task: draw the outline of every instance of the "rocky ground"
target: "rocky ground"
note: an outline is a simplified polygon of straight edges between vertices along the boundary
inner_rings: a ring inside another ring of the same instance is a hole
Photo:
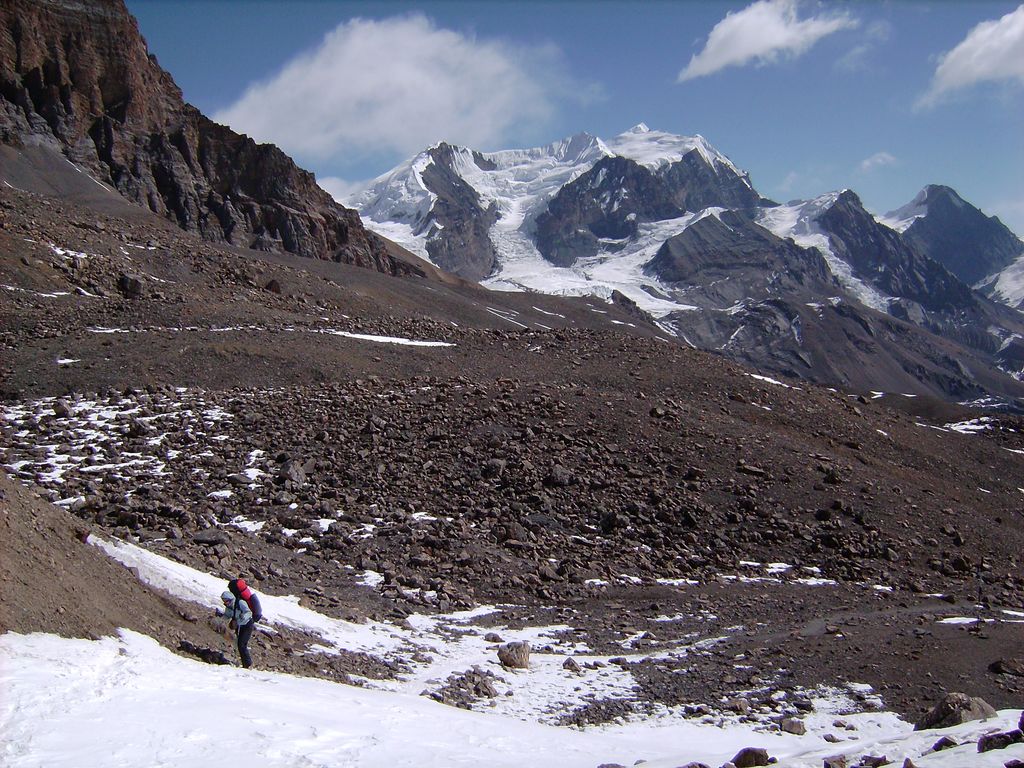
[[[393,278],[342,265],[224,250],[146,217],[109,214],[7,189],[0,193],[0,365],[3,369],[0,464],[32,493],[4,479],[3,629],[87,635],[126,625],[153,634],[171,647],[225,648],[213,625],[113,568],[80,542],[85,529],[139,543],[174,560],[226,577],[243,574],[268,594],[292,594],[332,616],[400,622],[409,614],[500,603],[506,626],[567,624],[595,652],[621,655],[637,686],[630,694],[565,708],[564,723],[598,722],[664,704],[746,715],[790,709],[814,686],[868,683],[881,698],[862,701],[917,717],[945,690],[963,690],[998,707],[1020,706],[1024,678],[988,666],[1024,656],[1023,420],[892,393],[884,397],[777,382],[667,340],[628,307],[531,295],[491,294],[454,280]],[[270,668],[334,676],[388,677],[394,665],[355,654],[327,663],[301,652],[309,638],[265,635],[258,654]],[[90,603],[59,607],[83,567],[96,589]],[[444,343],[442,347],[387,343],[338,333]],[[476,678],[451,690],[487,688]],[[62,514],[33,495],[62,503]],[[687,656],[666,653],[685,643]]]

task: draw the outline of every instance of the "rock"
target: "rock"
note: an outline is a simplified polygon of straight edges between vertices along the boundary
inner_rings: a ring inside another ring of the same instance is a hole
[[[499,643],[504,642],[499,634],[492,632],[488,632],[484,637],[485,642],[494,643]]]
[[[210,664],[227,665],[231,663],[222,651],[207,648],[198,646],[186,640],[181,640],[179,644],[179,650]]]
[[[994,716],[996,712],[989,704],[979,697],[970,697],[963,693],[953,692],[948,694],[915,724],[914,730],[921,730],[950,727],[974,720],[979,720]]]
[[[886,756],[869,756],[865,755],[861,759],[857,768],[881,768],[881,766],[889,765],[890,762]]]
[[[697,762],[690,762],[677,768],[709,768],[711,767],[703,763]]]
[[[947,736],[943,736],[934,744],[932,746],[930,751],[935,752],[958,746],[958,742]]]
[[[1020,658],[1002,659],[996,661],[989,665],[989,671],[998,674],[1002,674],[1021,677],[1024,677],[1024,659]]]
[[[806,726],[802,720],[795,718],[784,718],[780,725],[781,730],[788,733],[796,735],[806,735]]]
[[[282,464],[278,471],[278,478],[283,481],[290,482],[298,488],[306,484],[306,473],[301,462],[293,459],[289,459]]]
[[[571,657],[565,659],[562,666],[566,670],[576,674],[582,674],[582,669],[576,660]]]
[[[498,656],[499,660],[503,666],[515,669],[529,669],[529,660],[530,648],[528,643],[520,641],[507,643],[498,648]]]
[[[766,749],[762,748],[747,747],[742,749],[735,755],[731,761],[737,768],[753,768],[770,764],[770,759]]]
[[[196,543],[208,545],[226,545],[232,543],[229,535],[223,530],[216,528],[208,528],[193,534],[192,538]]]
[[[66,399],[61,398],[56,401],[53,407],[54,415],[60,418],[70,418],[73,414],[73,409]]]
[[[119,276],[117,285],[118,289],[126,298],[133,299],[140,298],[144,292],[144,281],[139,275],[123,273]]]
[[[983,735],[978,742],[978,752],[981,753],[999,749],[1004,749],[1013,744],[1024,743],[1024,735],[1021,730],[1014,730],[1010,731]]]
[[[847,768],[848,764],[845,756],[838,756],[823,759],[823,768]]]
[[[744,715],[750,713],[750,704],[748,700],[744,698],[734,698],[726,701],[723,705],[724,709]]]

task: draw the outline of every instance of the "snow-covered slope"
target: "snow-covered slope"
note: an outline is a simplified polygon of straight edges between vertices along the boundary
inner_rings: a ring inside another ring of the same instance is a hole
[[[1024,744],[979,754],[976,742],[983,734],[1014,729],[1021,711],[1006,709],[985,720],[939,730],[917,731],[890,712],[846,711],[853,701],[838,690],[823,690],[814,699],[816,711],[803,717],[807,733],[795,736],[756,718],[691,718],[684,709],[583,730],[546,724],[544,714],[560,708],[551,684],[563,680],[562,690],[600,693],[594,677],[627,675],[608,662],[588,675],[586,685],[562,669],[559,657],[514,673],[486,660],[483,631],[471,624],[488,610],[451,615],[411,615],[405,625],[351,624],[300,607],[297,597],[263,595],[268,620],[259,632],[275,632],[279,626],[300,628],[324,638],[324,645],[308,652],[333,653],[338,647],[381,656],[430,648],[414,657],[427,668],[394,682],[364,681],[364,688],[259,670],[207,664],[172,654],[149,637],[122,629],[120,636],[89,640],[9,633],[0,636],[0,683],[5,695],[0,713],[0,756],[8,768],[110,765],[141,766],[328,766],[346,768],[482,766],[584,768],[613,763],[669,768],[697,759],[718,766],[749,745],[762,746],[784,767],[811,768],[841,754],[849,765],[866,755],[886,755],[896,766],[908,758],[921,768],[990,767],[1024,757]],[[143,581],[172,591],[212,614],[224,579],[193,570],[122,542],[100,543],[112,557],[137,569]],[[421,687],[472,664],[495,669],[516,693],[488,712],[460,710],[418,695]],[[928,749],[943,735],[960,745],[936,753]],[[842,715],[843,739],[831,736],[838,715]],[[504,636],[522,635],[523,631],[500,627]]]
[[[562,186],[590,168],[596,161],[613,153],[600,139],[584,132],[544,147],[482,154],[463,147],[453,147],[455,160],[453,170],[477,192],[484,202],[497,204],[500,219],[493,234],[496,243],[515,238],[512,234],[536,216],[546,203]],[[436,145],[371,182],[367,188],[352,195],[343,202],[357,209],[368,226],[416,253],[428,258],[426,243],[430,236],[430,210],[437,198],[427,187],[422,175],[432,160],[430,153]],[[515,252],[513,245],[502,250]]]
[[[843,191],[829,192],[810,201],[796,201],[783,205],[761,209],[757,218],[757,222],[781,238],[791,238],[799,245],[808,248],[817,248],[823,255],[833,274],[850,294],[868,307],[887,312],[894,298],[884,294],[868,283],[854,276],[852,267],[834,252],[828,234],[818,225],[818,218],[836,202]]]

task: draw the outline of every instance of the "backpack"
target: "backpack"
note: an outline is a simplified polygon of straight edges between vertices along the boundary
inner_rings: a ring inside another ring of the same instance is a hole
[[[244,600],[248,605],[252,613],[254,623],[259,622],[263,615],[261,605],[257,594],[248,587],[244,579],[239,578],[234,580],[229,581],[228,586],[230,592],[238,599]]]

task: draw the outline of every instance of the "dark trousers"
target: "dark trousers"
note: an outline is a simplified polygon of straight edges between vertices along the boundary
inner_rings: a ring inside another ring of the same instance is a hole
[[[238,649],[243,668],[248,668],[252,666],[252,660],[248,649],[248,645],[254,628],[254,622],[250,622],[240,627],[237,636],[237,641]]]

